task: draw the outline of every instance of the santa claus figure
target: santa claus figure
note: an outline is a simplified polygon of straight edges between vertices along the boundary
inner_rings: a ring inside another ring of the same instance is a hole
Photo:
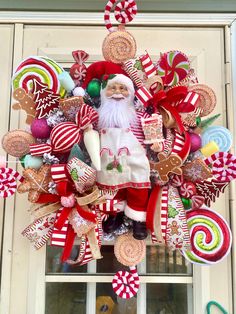
[[[115,191],[115,198],[119,200],[119,206],[122,207],[126,216],[133,220],[133,235],[137,240],[145,239],[147,235],[146,224],[146,212],[150,183],[150,169],[149,164],[143,144],[144,137],[141,124],[141,117],[145,116],[145,113],[136,111],[134,105],[134,87],[132,81],[128,77],[123,74],[114,74],[103,76],[101,92],[101,105],[98,110],[99,115],[98,128],[100,135],[100,145],[101,171],[97,171],[97,184],[99,188],[108,191]],[[120,215],[109,218],[104,227],[105,231],[110,232],[119,225]]]

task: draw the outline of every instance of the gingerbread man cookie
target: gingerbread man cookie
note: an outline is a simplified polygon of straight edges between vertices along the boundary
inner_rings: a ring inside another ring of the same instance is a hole
[[[167,157],[166,156],[164,153],[160,153],[158,154],[159,162],[150,162],[151,171],[152,170],[157,171],[161,180],[164,182],[168,182],[169,181],[168,174],[171,173],[177,174],[180,175],[182,174],[182,171],[180,167],[182,164],[182,160],[178,155],[172,154]]]
[[[13,97],[19,102],[12,105],[14,106],[12,106],[14,110],[18,110],[22,109],[22,110],[26,111],[27,117],[25,122],[30,125],[35,117],[35,112],[36,112],[35,108],[35,104],[32,97],[28,94],[26,92],[23,88],[17,88],[13,93]]]
[[[23,183],[20,184],[17,189],[18,192],[21,193],[29,192],[28,196],[28,200],[33,203],[37,202],[38,198],[41,193],[48,193],[48,188],[49,182],[53,181],[52,180],[51,175],[51,166],[49,165],[43,165],[38,171],[34,169],[29,168],[23,171],[23,175],[24,179]]]

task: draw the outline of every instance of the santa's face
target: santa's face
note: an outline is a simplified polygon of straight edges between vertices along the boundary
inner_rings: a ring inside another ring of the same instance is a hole
[[[101,92],[101,105],[98,110],[99,116],[98,128],[128,128],[135,122],[136,118],[136,113],[133,102],[134,98],[133,94],[124,84],[117,82],[111,82],[107,84],[106,89]]]
[[[117,100],[127,98],[129,96],[129,92],[127,88],[124,84],[118,83],[109,83],[107,87],[105,93],[108,98],[112,98]]]

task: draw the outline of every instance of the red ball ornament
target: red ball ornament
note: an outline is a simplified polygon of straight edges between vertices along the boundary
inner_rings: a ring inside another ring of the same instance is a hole
[[[191,146],[190,151],[191,153],[195,152],[201,148],[202,146],[202,142],[201,137],[197,134],[193,133],[189,133],[191,142]]]
[[[38,120],[37,118],[32,121],[31,128],[32,135],[36,138],[40,139],[44,139],[49,137],[51,132],[51,128],[49,127],[45,118],[39,119]]]

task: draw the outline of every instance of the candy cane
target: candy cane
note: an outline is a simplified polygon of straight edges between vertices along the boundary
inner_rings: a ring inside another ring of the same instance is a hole
[[[135,1],[133,0],[125,0],[118,3],[117,2],[114,12],[115,18],[119,23],[124,24],[128,23],[128,22],[132,21],[137,12],[137,6]],[[115,30],[111,23],[110,18],[110,13],[113,6],[117,1],[118,0],[110,0],[105,7],[104,18],[105,25],[109,32],[111,32],[115,31]]]
[[[220,181],[228,181],[228,182],[236,178],[236,156],[226,152],[219,152],[217,153],[212,155],[206,159],[204,160],[207,165],[212,165],[212,173],[215,178]]]
[[[131,266],[133,267],[130,267],[130,273],[127,271],[118,271],[115,275],[112,282],[113,289],[116,294],[120,297],[126,299],[128,299],[136,295],[139,289],[139,277],[135,266]]]
[[[16,190],[17,184],[16,185],[16,180],[18,180],[21,182],[22,182],[24,178],[16,171],[10,168],[0,168],[0,197],[6,198],[14,194]]]

